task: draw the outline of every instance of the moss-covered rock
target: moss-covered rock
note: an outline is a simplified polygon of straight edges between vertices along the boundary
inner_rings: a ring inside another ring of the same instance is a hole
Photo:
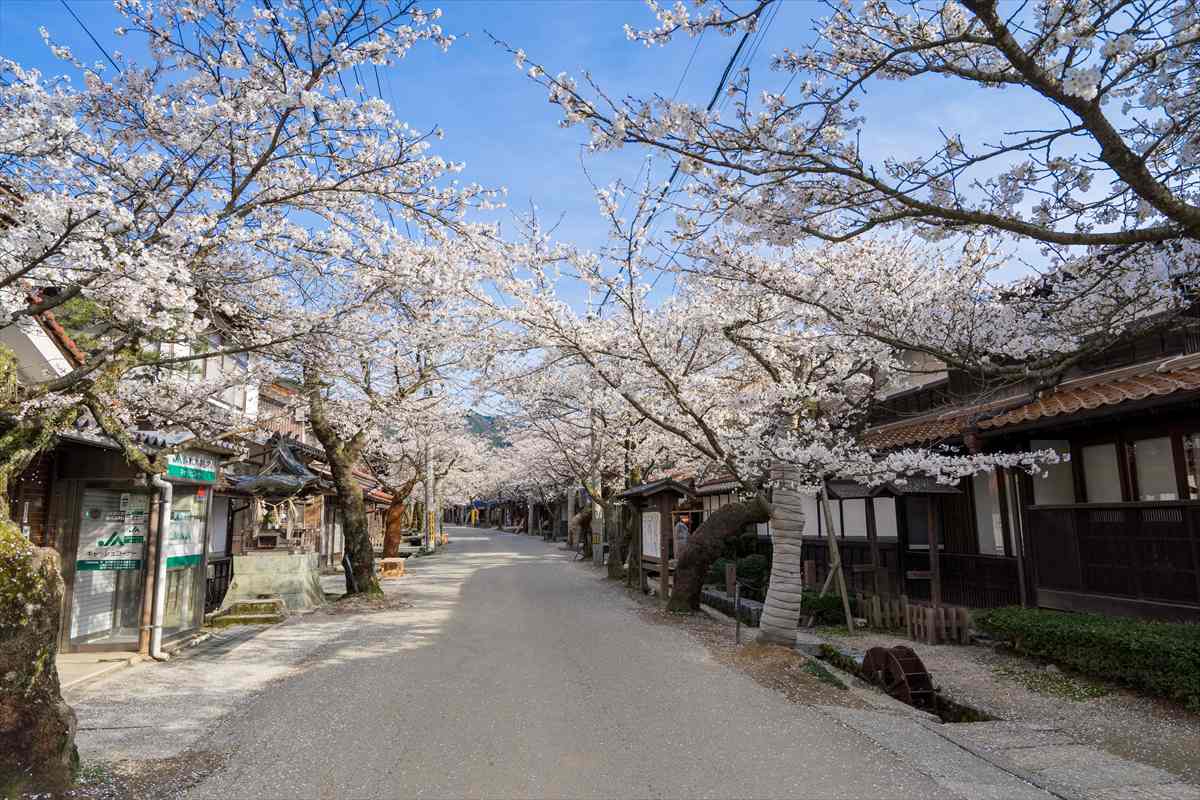
[[[78,758],[74,743],[77,725],[75,713],[62,699],[56,663],[63,586],[57,552],[33,546],[10,521],[0,522],[0,764],[15,766],[18,770],[52,775],[70,772],[77,764]]]

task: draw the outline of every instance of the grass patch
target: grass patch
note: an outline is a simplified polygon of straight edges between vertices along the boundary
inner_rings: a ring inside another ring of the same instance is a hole
[[[821,681],[844,691],[849,689],[839,680],[823,665],[815,659],[809,659],[803,668],[805,672],[815,677]]]
[[[846,672],[861,678],[863,677],[860,664],[853,658],[844,654],[832,645],[822,643],[819,647],[819,658]]]
[[[1110,693],[1109,688],[1100,684],[1080,679],[1058,670],[1034,669],[1025,669],[1013,667],[996,667],[993,671],[997,677],[1015,680],[1029,690],[1044,695],[1080,702],[1102,697]]]
[[[1077,614],[1014,607],[990,610],[977,616],[975,622],[982,630],[1012,646],[1016,652],[1053,663],[1081,675],[1138,689],[1179,702],[1193,710],[1200,709],[1200,625],[1181,623],[1165,623],[1092,614]]]

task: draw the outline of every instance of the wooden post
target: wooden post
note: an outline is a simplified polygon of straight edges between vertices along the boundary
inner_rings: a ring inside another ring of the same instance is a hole
[[[823,485],[821,493],[821,500],[825,518],[830,550],[832,555],[831,562],[837,561],[835,565],[831,563],[831,574],[835,574],[839,592],[842,602],[848,632],[854,634],[853,618],[850,610],[848,594],[844,576],[841,566],[840,551],[837,541],[837,536],[832,524],[832,519],[827,496],[827,488]]]
[[[1022,475],[1015,470],[1003,469],[1005,478],[1004,485],[1010,536],[1009,540],[1012,551],[1010,555],[1015,556],[1016,560],[1019,593],[1021,606],[1025,608],[1029,606],[1025,561],[1024,518],[1021,499],[1021,489]]]
[[[804,578],[804,585],[808,587],[816,586],[816,569],[815,560],[810,559],[803,562]]]
[[[660,592],[661,600],[664,604],[668,601],[670,589],[669,562],[669,540],[670,534],[663,530],[660,524],[660,555],[659,559],[660,565]]]
[[[645,593],[646,589],[644,562],[644,557],[641,510],[640,507],[635,508],[631,506],[633,516],[634,534],[632,538],[633,542],[631,546],[636,548],[637,560],[638,586],[640,593]]]
[[[934,608],[939,608],[941,604],[941,592],[939,534],[940,516],[938,512],[936,496],[929,496],[929,513],[928,517],[929,533],[928,537],[929,545],[930,575],[931,584],[930,589],[931,603]]]
[[[880,593],[880,581],[881,559],[877,534],[873,497],[868,497],[864,499],[865,507],[866,524],[870,554],[873,569],[871,574],[872,578],[872,591],[877,597]]]

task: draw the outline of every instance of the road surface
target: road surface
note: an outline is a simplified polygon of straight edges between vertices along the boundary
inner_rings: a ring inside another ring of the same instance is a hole
[[[224,766],[188,794],[192,798],[357,797],[723,797],[890,798],[944,796],[944,787],[817,709],[788,702],[782,695],[715,661],[701,644],[680,630],[643,621],[629,598],[557,547],[526,536],[451,528],[452,546],[434,558],[413,559],[403,589],[415,607],[368,616],[293,674],[260,690],[198,743],[201,748],[225,753]]]

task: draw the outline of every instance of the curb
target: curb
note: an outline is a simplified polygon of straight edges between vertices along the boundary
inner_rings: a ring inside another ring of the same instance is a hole
[[[736,623],[735,619],[705,604],[701,603],[700,610],[716,622],[730,627],[734,627]]]
[[[60,683],[60,691],[65,692],[88,684],[112,673],[143,661],[144,657],[139,654],[135,654],[128,657],[115,660],[103,668],[65,683]]]
[[[1061,800],[1088,800],[1087,795],[1078,793],[1056,781],[1046,779],[1016,766],[1004,757],[967,743],[950,734],[943,728],[937,727],[948,723],[937,723],[923,722],[922,727],[979,759]]]

